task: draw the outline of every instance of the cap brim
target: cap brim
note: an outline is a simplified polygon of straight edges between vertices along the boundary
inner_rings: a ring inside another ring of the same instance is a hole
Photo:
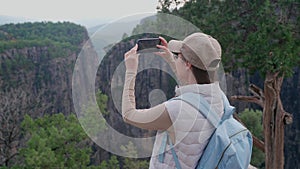
[[[182,41],[172,40],[170,42],[169,40],[168,46],[169,50],[174,53],[181,53],[181,51],[180,51],[183,45],[183,42]]]

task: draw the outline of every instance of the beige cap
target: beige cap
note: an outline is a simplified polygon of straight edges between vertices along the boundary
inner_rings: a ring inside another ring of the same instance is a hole
[[[183,41],[171,40],[168,44],[168,46],[171,52],[177,53],[181,53],[187,61],[197,68],[208,71],[213,71],[217,69],[221,60],[221,47],[217,40],[210,36],[203,33],[194,33],[185,38]]]

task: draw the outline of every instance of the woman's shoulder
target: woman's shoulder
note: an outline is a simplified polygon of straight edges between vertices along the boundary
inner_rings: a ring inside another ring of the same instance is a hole
[[[181,100],[173,100],[171,99],[169,100],[164,103],[166,108],[167,108],[168,112],[174,112],[179,111],[179,110],[182,105],[183,101]]]
[[[197,112],[197,110],[196,110],[190,105],[184,101],[182,100],[171,100],[173,99],[169,100],[164,103],[167,111],[169,115],[172,120],[177,119],[178,115],[182,113],[191,112]]]

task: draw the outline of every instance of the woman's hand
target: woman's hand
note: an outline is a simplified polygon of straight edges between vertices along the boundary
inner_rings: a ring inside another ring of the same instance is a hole
[[[161,41],[161,44],[163,45],[157,45],[158,48],[163,50],[160,52],[156,52],[155,54],[162,57],[170,66],[173,71],[178,78],[178,74],[176,69],[175,58],[173,57],[173,53],[169,50],[167,41],[162,37],[159,37]]]
[[[159,37],[159,38],[161,41],[161,45],[157,45],[158,48],[163,50],[160,52],[155,52],[156,55],[160,56],[165,59],[168,63],[173,62],[174,60],[172,52],[168,49],[168,44],[166,40],[162,37]]]
[[[138,48],[137,43],[132,49],[125,53],[124,58],[126,69],[127,72],[131,72],[135,73],[137,72],[138,64],[138,57],[139,55],[137,53],[137,46]]]

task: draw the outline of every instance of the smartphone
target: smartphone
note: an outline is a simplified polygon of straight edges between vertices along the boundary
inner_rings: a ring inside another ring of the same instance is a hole
[[[145,53],[158,52],[159,50],[156,45],[161,45],[161,40],[158,38],[146,38],[142,39],[138,39],[137,43],[138,45],[138,47],[137,52],[140,53]]]

